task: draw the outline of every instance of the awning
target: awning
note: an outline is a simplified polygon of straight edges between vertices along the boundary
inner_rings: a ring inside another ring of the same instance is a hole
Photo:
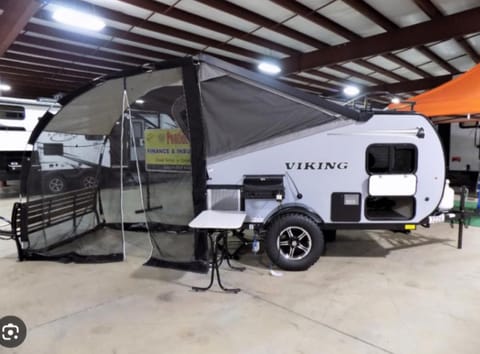
[[[470,115],[480,114],[480,63],[467,72],[446,83],[431,90],[410,98],[406,101],[415,103],[413,110],[428,117],[462,116],[465,120]],[[412,103],[400,103],[398,104],[392,104],[388,106],[389,109],[403,111],[411,111]]]

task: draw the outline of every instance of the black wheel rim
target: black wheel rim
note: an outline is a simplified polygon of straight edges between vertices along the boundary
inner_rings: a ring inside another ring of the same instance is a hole
[[[277,238],[277,248],[282,256],[288,259],[293,260],[300,260],[306,257],[310,252],[312,248],[312,239],[310,233],[303,228],[298,226],[289,226],[282,230]]]

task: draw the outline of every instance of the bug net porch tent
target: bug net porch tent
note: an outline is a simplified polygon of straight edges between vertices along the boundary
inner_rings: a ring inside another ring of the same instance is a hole
[[[37,225],[27,233],[21,232],[16,236],[20,259],[92,262],[118,261],[125,259],[126,244],[140,238],[148,240],[142,247],[152,248],[146,265],[171,267],[195,271],[207,271],[206,260],[207,245],[206,234],[189,230],[188,223],[206,207],[207,159],[227,154],[238,149],[267,141],[273,138],[337,120],[358,119],[358,113],[297,90],[276,81],[206,56],[145,65],[140,68],[96,80],[60,102],[63,107],[55,116],[48,113],[40,121],[30,140],[34,150],[23,171],[21,188],[25,204],[36,202],[35,216],[22,212],[20,224]]]

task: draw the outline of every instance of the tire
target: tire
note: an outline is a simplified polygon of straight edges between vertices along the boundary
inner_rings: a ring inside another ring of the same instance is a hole
[[[286,214],[274,219],[267,231],[265,238],[265,250],[271,261],[281,269],[292,271],[301,271],[306,270],[316,262],[324,251],[324,239],[322,231],[316,223],[310,218],[301,214]]]
[[[65,192],[67,188],[67,184],[65,179],[63,176],[56,174],[51,174],[46,177],[44,184],[45,190],[50,194],[57,194]]]
[[[335,242],[336,240],[336,234],[337,230],[333,229],[334,230],[330,229],[331,230],[322,230],[324,236],[325,242]]]
[[[98,185],[98,181],[95,175],[91,174],[84,174],[86,175],[82,176],[81,183],[81,187],[84,188],[96,188]]]

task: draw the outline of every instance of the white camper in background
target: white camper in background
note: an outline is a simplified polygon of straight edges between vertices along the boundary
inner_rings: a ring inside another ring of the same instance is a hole
[[[471,122],[453,123],[450,126],[450,130],[448,146],[449,150],[448,175],[452,181],[452,185],[459,186],[466,185],[470,191],[474,191],[477,184],[478,176],[480,169],[480,122],[473,120]]]
[[[462,123],[451,124],[450,143],[450,152],[449,171],[464,171],[479,172],[480,166],[480,122],[476,121],[470,123],[466,122]]]
[[[31,166],[41,173],[43,189],[46,193],[60,193],[64,192],[71,187],[94,187],[98,183],[96,174],[92,166],[97,166],[104,148],[104,137],[95,135],[92,136],[51,132],[46,132],[41,135],[37,142],[37,152],[40,158],[41,163]],[[107,154],[102,160],[102,165],[110,166],[110,158]],[[75,186],[67,184],[67,180],[75,183]]]
[[[94,169],[100,161],[102,167],[108,169],[112,172],[120,168],[120,139],[121,133],[119,124],[113,128],[111,137],[106,141],[104,135],[90,135],[61,133],[44,131],[39,137],[36,143],[39,163],[32,163],[33,170],[40,173],[43,192],[48,194],[61,193],[73,188],[87,188],[96,186],[99,182],[96,169]],[[135,142],[132,141],[130,127],[128,121],[125,122],[125,139],[123,161],[124,168],[135,166],[135,161],[137,156],[142,168],[144,168],[145,157],[144,148],[144,128],[157,128],[160,123],[160,118],[147,111],[132,110],[132,128]],[[139,147],[135,153],[133,146]]]
[[[31,134],[40,119],[49,109],[54,113],[61,107],[58,104],[50,102],[44,102],[31,99],[23,99],[0,97],[0,180],[5,181],[19,179],[22,159],[26,151],[31,151],[32,147],[28,145],[28,141]]]

